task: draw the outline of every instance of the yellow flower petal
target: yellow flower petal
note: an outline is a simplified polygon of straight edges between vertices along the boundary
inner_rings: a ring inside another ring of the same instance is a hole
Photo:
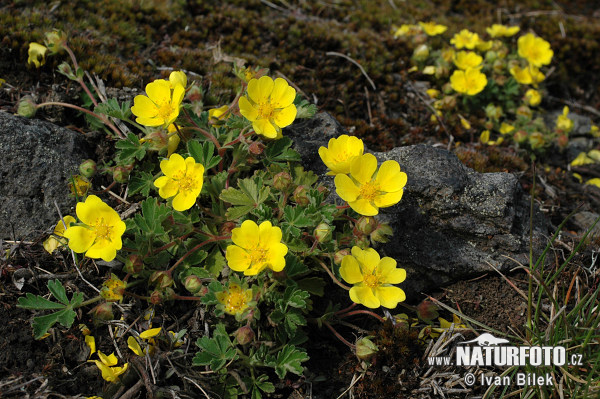
[[[356,185],[347,175],[343,174],[339,174],[335,176],[334,181],[337,193],[344,201],[351,202],[356,200],[361,190]]]
[[[229,268],[235,271],[241,272],[249,268],[251,263],[251,258],[247,251],[240,247],[236,245],[229,245],[226,250],[226,259],[228,263]]]
[[[170,83],[162,79],[158,79],[146,85],[146,93],[149,98],[153,102],[159,107],[164,104],[170,103],[171,97],[171,87]]]
[[[360,198],[355,201],[349,202],[350,207],[356,212],[361,215],[368,216],[374,216],[378,214],[378,209],[369,201],[365,199]]]
[[[147,119],[156,117],[158,114],[158,109],[152,100],[146,96],[142,95],[137,95],[134,99],[134,105],[131,109],[132,113],[139,117],[147,118]]]
[[[258,117],[258,109],[251,104],[249,100],[245,97],[240,97],[238,104],[240,111],[241,114],[247,119],[252,122],[256,120]]]
[[[276,108],[283,108],[287,107],[292,104],[295,98],[296,94],[296,90],[289,85],[287,81],[281,78],[275,79],[273,88],[270,96],[271,104]]]
[[[397,262],[393,258],[387,257],[383,257],[379,262],[376,269],[376,274],[380,282],[386,284],[398,284],[404,281],[406,277],[406,270],[397,268]]]
[[[370,181],[377,168],[377,160],[374,155],[370,154],[363,154],[354,161],[351,166],[351,173],[352,177],[356,179],[359,183],[363,184]]]
[[[176,153],[171,155],[171,157],[167,160],[162,160],[160,164],[161,171],[167,176],[172,178],[173,176],[178,175],[182,173],[185,173],[186,167],[185,161],[183,157]]]
[[[394,205],[398,203],[401,199],[403,195],[404,190],[399,190],[399,191],[388,193],[375,197],[374,202],[375,206],[381,208],[389,207]]]
[[[375,295],[380,302],[381,306],[392,309],[396,307],[398,303],[404,301],[406,298],[405,294],[403,290],[397,287],[391,286],[381,286],[375,289]]]
[[[185,88],[187,85],[187,78],[186,74],[182,71],[174,71],[170,73],[169,80],[170,83],[173,88],[178,84]]]
[[[250,220],[245,220],[239,228],[234,228],[232,231],[232,240],[234,243],[242,248],[251,249],[249,248],[254,248],[258,245],[259,241],[260,234],[259,227],[254,221]]]
[[[369,308],[378,308],[381,304],[379,299],[373,294],[373,290],[371,288],[363,286],[355,286],[350,289],[349,295],[352,301],[363,305]]]
[[[36,68],[38,68],[45,64],[45,55],[48,50],[45,46],[35,42],[31,42],[29,45],[28,54],[28,64],[34,64]]]
[[[273,139],[277,137],[277,129],[273,125],[268,119],[258,119],[253,122],[253,128],[257,134],[259,134],[267,138]]]
[[[107,240],[102,240],[94,243],[88,250],[85,254],[87,257],[96,259],[100,258],[107,262],[113,261],[116,256],[116,252],[117,248],[109,243]],[[121,244],[119,239],[119,249],[121,248]]]
[[[189,191],[179,190],[178,194],[175,197],[172,204],[174,209],[181,212],[190,209],[196,202],[198,195],[193,192]]]
[[[130,349],[138,356],[143,356],[143,352],[139,344],[136,339],[132,336],[129,336],[127,341],[129,349]]]
[[[395,192],[402,189],[406,184],[407,180],[407,176],[405,172],[400,172],[400,166],[397,161],[389,160],[382,163],[377,174],[376,180],[379,184],[382,191],[391,192]]]
[[[100,198],[94,195],[91,195],[86,198],[85,202],[79,202],[76,206],[76,213],[78,218],[84,223],[89,225],[94,223],[98,217],[98,212],[106,209],[105,207],[109,208],[108,205],[104,204]]]
[[[92,245],[96,237],[96,233],[86,227],[80,226],[73,226],[65,231],[65,237],[69,239],[69,248],[78,253],[83,253],[87,251]]]
[[[149,329],[141,333],[140,334],[140,338],[147,340],[148,339],[156,336],[160,334],[162,328],[160,327],[157,328]]]
[[[355,284],[359,283],[363,281],[363,276],[360,268],[358,262],[354,256],[350,255],[346,255],[342,260],[341,266],[339,270],[341,276],[347,283],[351,284]]]
[[[111,353],[111,355],[107,356],[103,353],[101,351],[97,351],[98,355],[102,364],[106,365],[107,366],[112,366],[116,365],[118,361],[114,353]]]
[[[85,339],[85,343],[86,343],[90,350],[90,352],[89,356],[96,352],[96,348],[95,339],[92,335],[86,335],[84,339]]]
[[[273,90],[274,85],[274,81],[268,76],[262,76],[259,80],[253,79],[248,83],[248,95],[254,102],[259,104],[267,102]]]
[[[278,127],[282,128],[287,126],[291,124],[295,119],[297,115],[297,109],[295,105],[292,104],[280,110],[275,110],[273,114],[273,121]]]

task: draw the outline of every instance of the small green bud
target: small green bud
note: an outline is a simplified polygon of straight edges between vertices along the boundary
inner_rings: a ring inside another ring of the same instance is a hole
[[[367,336],[356,341],[356,347],[355,352],[357,357],[361,360],[368,361],[378,352],[378,348],[376,344],[374,344],[370,339],[374,337]]]
[[[204,287],[202,283],[202,281],[198,276],[194,275],[190,275],[185,278],[184,282],[184,286],[190,293],[195,294],[201,292]]]
[[[149,279],[149,283],[154,285],[158,289],[166,288],[172,286],[174,283],[173,279],[168,272],[164,271],[157,271],[152,273]]]
[[[485,58],[486,62],[493,63],[497,60],[498,56],[497,52],[492,50],[490,50],[485,53]]]
[[[125,262],[124,269],[125,272],[131,274],[136,274],[140,273],[143,269],[144,265],[143,264],[142,258],[137,254],[132,254],[127,257],[127,258]]]
[[[332,227],[325,223],[320,223],[315,229],[313,234],[319,243],[323,243],[328,241],[331,239],[332,233]]]
[[[421,44],[414,50],[413,55],[413,59],[416,61],[425,61],[429,56],[429,47],[425,44]]]
[[[342,261],[345,256],[350,255],[350,249],[344,249],[337,251],[334,255],[334,262],[336,265],[340,265]]]
[[[65,32],[56,29],[51,32],[47,32],[45,35],[45,43],[51,55],[52,54],[56,54],[63,51],[67,41],[67,36]]]
[[[503,114],[502,108],[491,103],[486,106],[485,111],[487,117],[493,120],[498,121]]]
[[[493,62],[492,67],[494,73],[499,75],[503,73],[503,72],[506,67],[506,63],[505,61],[500,59],[497,59]]]
[[[100,321],[106,321],[114,319],[114,314],[112,308],[112,302],[106,302],[96,306],[88,312],[92,317],[95,325],[100,324]]]
[[[307,190],[306,186],[300,185],[295,190],[292,196],[293,201],[297,203],[299,205],[304,206],[308,205],[310,201],[309,200],[307,194]]]
[[[233,334],[239,344],[244,345],[248,344],[254,340],[255,334],[253,330],[252,330],[250,326],[246,325],[237,329]]]
[[[80,164],[79,169],[81,175],[89,179],[90,178],[94,176],[97,170],[97,167],[96,162],[90,159],[87,159]]]
[[[18,115],[28,118],[31,118],[36,114],[37,106],[31,96],[23,96],[19,102],[17,112]]]
[[[389,238],[389,237],[393,235],[393,230],[389,225],[384,223],[380,223],[377,228],[370,236],[372,242],[377,242],[384,243],[388,242]]]
[[[443,85],[442,88],[443,93],[448,95],[453,93],[454,91],[454,90],[449,82]]]
[[[150,295],[150,303],[151,303],[155,305],[160,304],[162,301],[162,299],[160,291],[156,290],[154,290]]]
[[[62,62],[58,67],[59,72],[67,77],[72,80],[76,80],[76,77],[72,70],[71,66],[66,62]]]
[[[118,183],[127,183],[128,181],[130,172],[132,168],[131,167],[123,166],[116,166],[113,170],[113,180]]]
[[[537,149],[543,147],[545,143],[545,139],[542,133],[540,132],[533,132],[529,137],[529,143],[532,149]]]
[[[518,107],[516,111],[516,115],[524,117],[531,120],[533,113],[531,109],[527,106],[525,105],[521,105],[523,106]]]
[[[286,191],[290,187],[292,183],[292,179],[289,173],[285,172],[281,172],[276,174],[273,178],[273,187],[278,190],[282,191]]]
[[[356,224],[356,227],[359,232],[368,235],[372,233],[376,228],[378,224],[377,220],[373,217],[361,216],[363,217],[360,217]]]
[[[522,143],[527,139],[528,135],[526,131],[524,130],[518,130],[515,134],[514,132],[513,139],[518,143]]]

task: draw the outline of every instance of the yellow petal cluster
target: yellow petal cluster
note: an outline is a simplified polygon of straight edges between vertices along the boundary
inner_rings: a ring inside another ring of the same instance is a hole
[[[281,243],[282,235],[282,230],[278,227],[272,226],[271,222],[265,221],[258,225],[253,221],[246,219],[241,226],[232,230],[232,240],[234,244],[227,247],[226,252],[226,257],[229,267],[235,271],[242,272],[246,275],[256,275],[267,267],[277,272],[283,270],[285,266],[285,256],[288,251],[287,245]]]
[[[351,300],[356,303],[361,304],[369,308],[377,308],[381,306],[388,308],[395,308],[399,302],[404,301],[406,297],[404,291],[392,284],[398,284],[404,281],[406,277],[406,271],[397,267],[396,261],[389,257],[380,258],[378,253],[374,249],[370,248],[363,250],[356,246],[351,249],[351,255],[344,256],[340,269],[340,274],[346,282],[353,285],[349,292]]]
[[[475,95],[482,91],[487,84],[487,80],[486,75],[476,68],[469,68],[465,70],[455,70],[450,78],[451,87],[457,92],[469,95]]]
[[[59,220],[56,226],[55,226],[53,234],[44,241],[43,247],[48,253],[52,254],[55,249],[63,246],[67,244],[67,240],[64,237],[64,233],[66,229],[72,224],[76,222],[76,219],[72,216],[68,215],[63,218],[63,220]]]
[[[228,105],[225,105],[218,108],[214,108],[209,110],[209,121],[210,121],[215,125],[222,125],[224,121],[231,114],[226,112],[230,109]]]
[[[569,107],[565,106],[561,115],[558,116],[556,120],[556,129],[561,131],[565,133],[567,133],[571,131],[573,127],[573,122],[574,121],[569,118],[568,117],[569,111]]]
[[[460,49],[465,48],[471,50],[475,48],[480,41],[479,34],[472,32],[467,29],[463,29],[458,33],[456,33],[450,41],[450,42],[456,49]]]
[[[425,33],[429,36],[435,36],[444,33],[447,29],[447,27],[443,25],[435,23],[436,22],[418,22],[419,25]]]
[[[40,68],[41,66],[45,64],[45,55],[48,50],[44,45],[34,42],[29,43],[28,56],[28,64],[33,64],[36,68]]]
[[[553,56],[553,52],[548,42],[541,38],[529,33],[518,38],[518,52],[519,56],[527,60],[532,65],[539,68],[543,65],[549,65]]]
[[[416,34],[420,31],[419,26],[410,24],[403,24],[398,28],[394,28],[393,30],[393,34],[394,38],[397,38],[403,36],[411,36]]]
[[[455,53],[453,61],[456,66],[461,70],[465,70],[469,68],[476,68],[480,66],[483,60],[481,56],[474,52],[470,51],[460,51]]]
[[[102,201],[101,199],[94,195],[90,195],[84,202],[79,202],[76,207],[76,215],[83,224],[74,226],[72,225],[65,231],[64,235],[69,241],[69,248],[78,253],[83,253],[90,258],[100,258],[108,262],[113,260],[116,256],[116,251],[121,249],[122,245],[121,237],[126,230],[126,226],[116,211]]]
[[[131,108],[132,113],[137,117],[136,121],[145,126],[162,126],[166,127],[175,121],[179,115],[181,103],[185,94],[185,84],[187,84],[187,78],[183,72],[177,71],[171,73],[170,80],[158,79],[146,85],[146,95],[139,95],[134,98],[134,104]]]
[[[330,175],[345,174],[350,173],[350,166],[355,159],[363,154],[364,150],[364,145],[362,140],[356,137],[346,135],[342,135],[337,138],[333,138],[329,140],[328,147],[320,147],[318,151],[320,157],[324,163],[331,171],[326,174]]]
[[[377,159],[371,154],[364,154],[354,160],[350,168],[350,174],[337,174],[334,180],[337,194],[349,204],[352,209],[363,216],[373,216],[379,214],[379,209],[394,205],[401,200],[407,180],[406,173],[400,171],[399,163],[392,160],[384,161],[378,171],[377,166]]]
[[[138,341],[132,336],[128,337],[127,341],[129,349],[137,355],[142,356],[146,353],[152,354],[155,349],[155,342],[153,338],[159,334],[160,334],[162,327],[157,327],[159,328],[148,329],[138,335],[143,341],[148,341],[148,345],[143,351]]]
[[[600,163],[600,150],[592,150],[587,153],[583,152],[579,153],[577,157],[571,162],[571,166],[580,166],[588,164]]]
[[[123,294],[126,287],[126,283],[118,278],[115,274],[111,274],[111,278],[105,281],[101,289],[100,294],[107,302],[112,302],[121,301],[123,298]]]
[[[532,89],[528,89],[524,95],[524,99],[527,104],[531,106],[536,106],[540,104],[541,100],[541,95],[538,90]]]
[[[128,367],[128,363],[124,364],[121,368],[115,365],[119,362],[113,352],[111,355],[107,356],[100,351],[98,353],[99,360],[94,360],[88,361],[95,363],[97,367],[101,370],[103,379],[109,382],[114,382],[118,381],[120,375],[126,371]]]
[[[289,125],[295,120],[297,113],[296,107],[293,103],[296,95],[296,90],[288,84],[286,80],[279,78],[274,80],[268,76],[263,76],[259,79],[251,79],[248,84],[247,95],[240,98],[238,104],[240,109],[240,113],[247,119],[252,122],[253,129],[258,134],[268,138],[274,139],[281,135],[281,129]]]
[[[541,82],[545,79],[545,75],[537,68],[531,65],[526,67],[522,68],[518,65],[514,65],[508,70],[518,83],[523,84],[531,84],[535,86]]]
[[[494,24],[490,27],[486,28],[487,33],[493,38],[500,37],[509,37],[514,35],[520,31],[520,27],[516,26],[508,26],[500,24]]]
[[[253,296],[252,289],[248,289],[244,290],[239,284],[234,283],[230,283],[226,290],[216,294],[216,298],[223,306],[225,312],[231,315],[240,315],[248,308]]]
[[[173,203],[173,208],[178,211],[183,211],[192,207],[201,191],[203,184],[204,165],[196,163],[193,157],[189,157],[185,159],[179,154],[175,153],[166,160],[161,160],[160,167],[165,176],[161,176],[155,180],[154,184],[159,190],[159,195],[163,198],[167,199],[174,196]]]

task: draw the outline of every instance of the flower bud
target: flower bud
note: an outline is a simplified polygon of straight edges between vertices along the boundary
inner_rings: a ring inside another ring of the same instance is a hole
[[[62,31],[56,29],[51,32],[47,32],[45,35],[45,44],[50,52],[50,54],[56,54],[63,51],[67,40],[67,35]]]
[[[365,337],[356,341],[356,347],[355,351],[356,355],[360,360],[369,361],[378,351],[378,346],[369,339],[373,337]]]
[[[518,130],[518,131],[514,133],[513,138],[514,141],[518,143],[522,143],[527,139],[528,135],[526,131],[522,130]]]
[[[523,106],[518,107],[516,111],[516,113],[518,116],[522,116],[528,119],[531,119],[533,114],[531,109],[525,105],[521,105]]]
[[[253,155],[258,155],[262,154],[265,148],[265,145],[259,142],[255,142],[257,141],[251,143],[248,149],[250,153],[255,154]]]
[[[97,167],[96,162],[90,159],[87,159],[81,163],[79,167],[79,171],[81,175],[87,178],[90,178],[94,176],[97,170]]]
[[[568,135],[564,134],[559,134],[557,137],[557,142],[560,148],[566,148],[567,144],[568,146],[569,139]]]
[[[255,334],[253,330],[252,330],[250,326],[246,325],[237,329],[233,334],[239,344],[244,345],[248,344],[254,340]]]
[[[190,275],[185,278],[184,282],[184,286],[190,293],[195,294],[201,292],[204,287],[202,283],[202,279],[199,277],[195,275]]]
[[[501,117],[503,114],[502,108],[491,103],[486,106],[485,111],[487,117],[493,120],[498,121]]]
[[[371,241],[375,243],[376,242],[384,243],[388,242],[389,238],[389,236],[393,236],[393,231],[391,227],[387,224],[383,223],[380,223],[373,233],[370,236]]]
[[[93,320],[96,325],[101,321],[106,321],[114,319],[114,315],[112,309],[112,302],[106,302],[96,306],[87,313],[92,316]]]
[[[446,77],[449,76],[449,68],[446,66],[437,66],[435,69],[435,76],[437,79],[441,79]]]
[[[202,88],[195,85],[192,85],[189,89],[186,95],[187,100],[191,102],[195,102],[200,101],[202,100],[203,96]]]
[[[331,239],[332,233],[332,227],[325,223],[320,223],[315,229],[313,234],[319,243],[323,243],[328,241]]]
[[[281,172],[276,174],[273,178],[273,187],[278,190],[282,191],[286,191],[290,186],[292,183],[292,179],[289,173],[285,172]]]
[[[76,77],[71,67],[67,62],[63,62],[58,66],[58,70],[59,72],[67,77],[72,80],[76,80]]]
[[[430,321],[437,318],[439,315],[437,311],[437,306],[432,302],[426,299],[418,305],[416,310],[419,318],[424,321]]]
[[[492,65],[492,69],[495,74],[501,75],[503,73],[505,66],[506,68],[506,63],[502,60],[498,59],[494,61]]]
[[[496,51],[490,50],[485,53],[485,60],[490,63],[492,63],[496,61],[498,57],[498,55]]]
[[[129,179],[129,175],[132,168],[127,166],[116,166],[113,170],[113,180],[118,183],[127,183],[128,179]]]
[[[442,90],[444,94],[451,94],[455,91],[454,90],[449,82],[442,86]]]
[[[319,185],[317,188],[317,191],[321,194],[323,194],[324,198],[328,197],[330,192],[330,191],[327,187],[323,185]]]
[[[18,115],[28,118],[31,118],[36,114],[37,106],[31,96],[23,96],[19,102],[17,112]]]
[[[150,295],[150,303],[154,304],[155,305],[160,304],[162,301],[161,295],[160,291],[156,290],[154,290]]]
[[[230,235],[233,229],[237,227],[235,222],[231,221],[226,221],[220,226],[219,231],[221,235]]]
[[[152,273],[149,279],[149,283],[154,285],[158,289],[166,288],[172,286],[174,282],[173,279],[169,273],[165,271],[157,271]]]
[[[350,249],[345,249],[335,252],[334,257],[334,262],[336,265],[340,265],[342,261],[345,256],[350,255]]]
[[[429,56],[429,47],[425,44],[421,44],[414,50],[413,55],[413,59],[416,61],[425,61]]]
[[[446,110],[453,110],[456,106],[456,96],[446,96],[442,98],[441,103],[441,109]]]
[[[370,247],[369,239],[365,236],[361,236],[363,237],[355,237],[354,244],[355,245],[364,250]]]
[[[363,216],[357,221],[356,226],[357,230],[362,233],[368,235],[372,233],[377,227],[378,223],[376,219],[373,217],[369,217]]]
[[[300,185],[295,190],[292,196],[293,201],[297,203],[299,205],[304,206],[308,205],[310,201],[309,200],[307,194],[307,190],[306,186]]]
[[[533,132],[529,137],[529,143],[532,149],[537,149],[543,147],[545,143],[544,135],[540,132]]]
[[[495,78],[496,85],[501,86],[501,87],[505,85],[508,79],[507,77],[503,75],[500,75]]]
[[[143,269],[144,265],[143,264],[142,258],[137,254],[132,254],[127,257],[127,258],[125,262],[124,268],[123,270],[127,273],[132,274],[136,274],[140,273]]]

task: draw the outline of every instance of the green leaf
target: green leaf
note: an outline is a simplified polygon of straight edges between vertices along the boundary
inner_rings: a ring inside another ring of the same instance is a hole
[[[132,163],[135,159],[139,160],[143,159],[146,153],[147,143],[141,143],[136,135],[132,133],[129,133],[126,139],[119,140],[115,145],[115,147],[120,150],[117,154],[117,160],[122,164],[128,164]]]
[[[259,206],[261,204],[268,198],[270,191],[269,187],[264,185],[262,177],[253,177],[255,178],[241,179],[238,182],[239,189],[235,189],[231,187],[222,191],[219,197],[222,201],[227,202],[235,206],[229,208],[226,213],[227,219],[234,220],[240,218]]]
[[[213,338],[209,338],[205,336],[202,337],[197,340],[196,344],[201,350],[199,353],[198,351],[192,361],[194,365],[201,366],[209,365],[213,371],[217,371],[225,366],[228,362],[237,358],[236,351],[227,333],[223,324],[218,324],[213,334]]]
[[[94,110],[95,113],[103,114],[123,120],[127,120],[131,115],[130,105],[130,101],[126,101],[120,105],[116,99],[110,98],[105,102],[97,105]]]
[[[148,235],[153,236],[165,234],[165,231],[161,224],[165,220],[169,213],[169,209],[165,205],[159,204],[156,198],[151,197],[141,202],[142,214],[135,215],[134,220],[136,224],[142,232]]]
[[[40,339],[55,323],[59,322],[65,327],[70,327],[72,324],[76,315],[76,312],[70,309],[63,309],[63,310],[48,315],[35,317],[33,320],[33,325],[34,339]]]
[[[310,297],[309,293],[301,289],[292,286],[288,286],[285,291],[283,298],[286,310],[288,306],[295,308],[301,309],[306,307],[306,300]]]
[[[38,295],[34,295],[31,293],[27,293],[26,297],[22,297],[18,298],[18,307],[25,308],[23,309],[40,310],[63,309],[65,306],[61,304],[51,301],[42,297]]]
[[[47,284],[48,287],[53,296],[58,300],[65,305],[69,305],[69,301],[67,297],[65,288],[64,287],[61,282],[57,279],[53,280],[49,280]]]
[[[288,277],[291,278],[303,275],[309,273],[309,268],[305,264],[305,263],[300,261],[298,257],[292,254],[288,253],[285,258],[286,262],[285,270]]]
[[[284,209],[284,217],[286,222],[292,226],[301,227],[308,227],[315,226],[315,221],[307,214],[306,210],[301,207],[297,206],[293,207],[288,205]]]
[[[196,140],[190,140],[187,145],[188,151],[195,161],[202,164],[206,170],[210,169],[218,165],[222,158],[218,155],[214,156],[215,147],[212,141],[206,141],[201,143]]]
[[[218,277],[221,272],[224,268],[226,264],[226,260],[221,251],[217,246],[209,255],[206,259],[205,264],[205,268],[210,272],[213,277]]]
[[[310,119],[315,115],[318,110],[317,106],[308,102],[307,100],[303,99],[299,101],[297,97],[296,102],[297,113],[296,118],[299,119]]]
[[[297,375],[302,375],[304,369],[301,365],[301,363],[307,361],[309,358],[306,353],[300,350],[296,349],[296,347],[292,345],[286,345],[278,354],[275,363],[275,371],[279,378],[283,379],[288,371]]]
[[[131,195],[139,193],[146,197],[149,197],[150,190],[154,188],[154,178],[152,174],[147,172],[140,172],[142,173],[137,173],[130,178],[129,185],[129,194]]]
[[[324,291],[325,283],[323,279],[319,277],[310,277],[297,281],[298,287],[312,294],[319,296],[324,296]]]
[[[290,148],[292,144],[292,140],[288,137],[282,137],[284,138],[270,142],[267,146],[265,150],[265,156],[266,160],[271,161],[268,163],[301,162],[300,154],[294,150]]]

